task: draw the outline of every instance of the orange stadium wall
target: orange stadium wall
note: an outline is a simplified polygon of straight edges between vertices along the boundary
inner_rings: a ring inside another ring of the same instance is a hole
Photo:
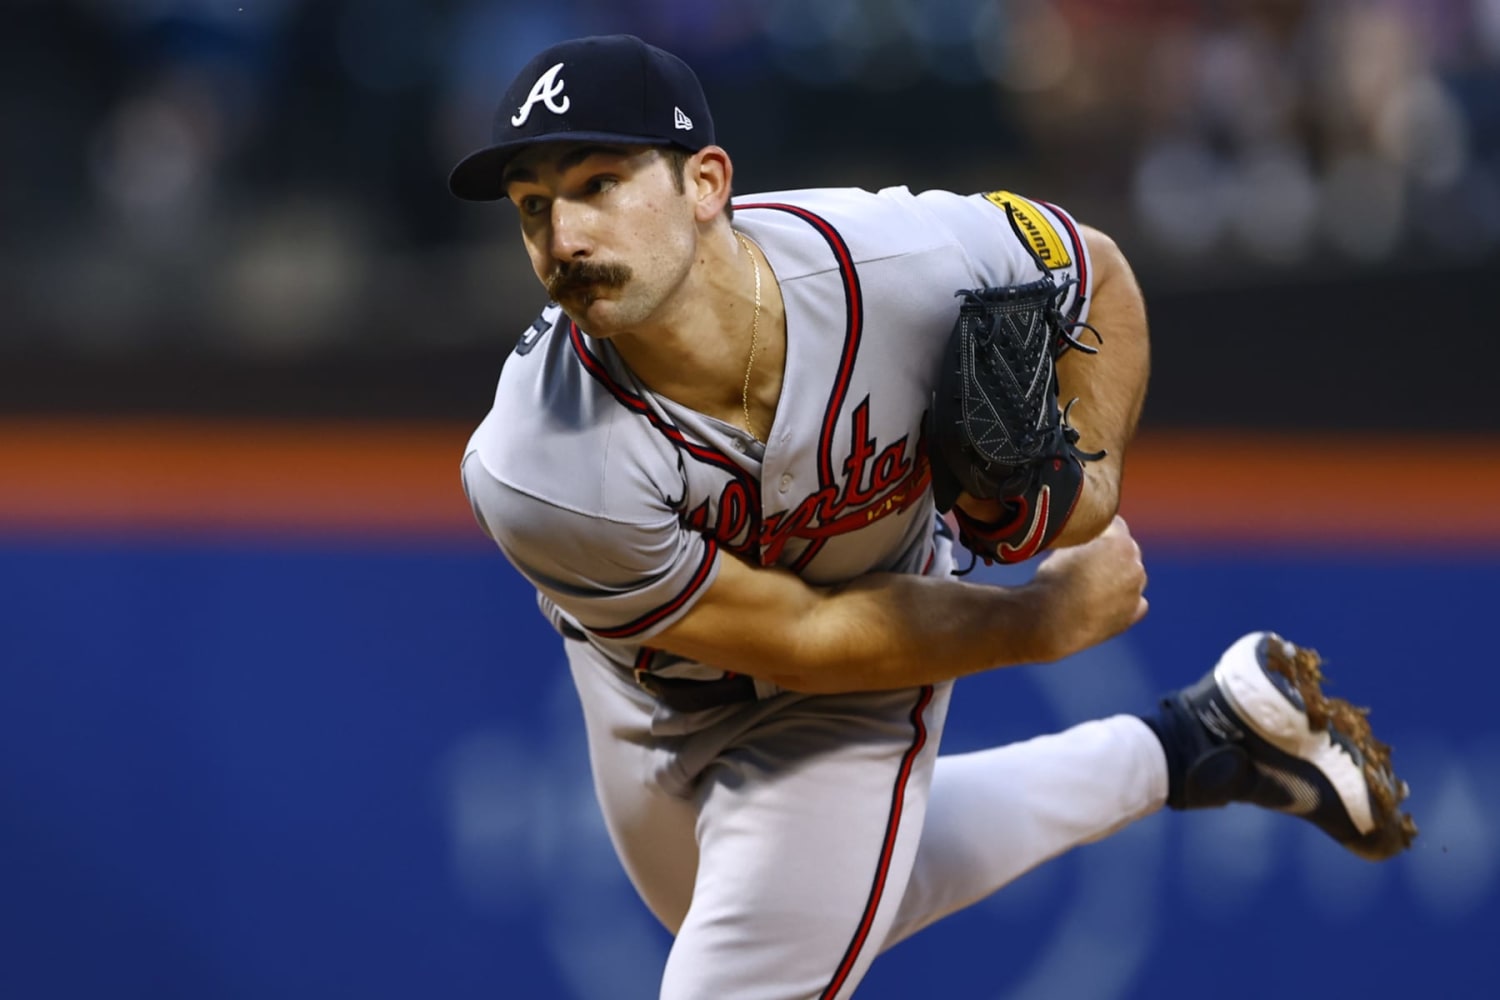
[[[291,422],[122,418],[14,417],[0,421],[0,466],[6,477],[0,495],[0,528],[13,534],[182,536],[214,533],[474,542],[475,528],[458,484],[458,464],[470,427],[456,423]],[[1308,434],[1167,430],[1144,434],[1130,450],[1123,512],[1142,539],[1168,547],[1304,545],[1351,550],[1449,553],[1500,551],[1500,435],[1434,435],[1361,432]]]

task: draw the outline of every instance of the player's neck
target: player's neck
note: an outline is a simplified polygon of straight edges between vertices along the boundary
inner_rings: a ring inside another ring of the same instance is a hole
[[[744,389],[752,338],[757,342],[750,374],[749,408],[752,433],[763,440],[767,436],[779,397],[785,353],[785,316],[779,287],[767,261],[752,244],[748,251],[728,229],[705,246],[703,257],[649,328],[612,338],[612,343],[637,377],[659,395],[736,426],[744,426]],[[758,317],[755,306],[755,270],[760,269],[761,301]]]

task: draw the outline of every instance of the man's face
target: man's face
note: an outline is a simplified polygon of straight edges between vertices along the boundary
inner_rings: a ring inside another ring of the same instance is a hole
[[[690,195],[680,190],[671,163],[653,148],[576,144],[539,144],[516,158],[506,169],[506,192],[518,209],[523,237],[534,270],[551,296],[580,327],[598,338],[632,330],[648,321],[686,276],[696,252],[697,231]]]

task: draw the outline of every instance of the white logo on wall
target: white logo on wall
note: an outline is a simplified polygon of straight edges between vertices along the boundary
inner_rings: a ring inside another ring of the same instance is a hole
[[[560,98],[566,82],[557,77],[564,64],[558,63],[549,68],[534,84],[526,100],[511,119],[511,125],[518,127],[524,125],[530,115],[533,105],[540,102],[557,115],[568,111],[571,99],[565,95]]]
[[[694,127],[691,118],[684,113],[680,107],[674,107],[674,122],[676,129],[680,130],[691,131]]]

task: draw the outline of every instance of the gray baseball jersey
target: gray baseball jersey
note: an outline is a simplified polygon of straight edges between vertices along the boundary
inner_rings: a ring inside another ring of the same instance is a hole
[[[774,424],[763,447],[743,430],[657,396],[633,377],[609,344],[589,337],[552,306],[528,329],[504,367],[492,411],[472,437],[463,465],[464,484],[481,525],[538,591],[541,607],[561,633],[585,720],[596,793],[616,852],[645,903],[675,936],[659,993],[664,1000],[850,996],[880,950],[994,890],[1049,857],[1160,807],[1167,792],[1160,744],[1141,720],[1123,715],[1015,746],[938,759],[951,684],[827,697],[781,691],[757,681],[756,699],[686,714],[669,709],[630,680],[630,669],[711,681],[722,672],[653,651],[651,637],[689,611],[713,580],[726,551],[755,562],[786,567],[813,583],[839,582],[872,570],[941,574],[951,571],[951,542],[934,515],[923,429],[939,363],[958,311],[957,290],[1033,281],[1040,259],[1069,290],[1062,309],[1074,320],[1086,316],[1092,271],[1074,221],[1054,207],[1001,192],[968,196],[818,189],[738,199],[733,226],[761,247],[778,280],[786,315],[785,369]]]
[[[614,661],[638,666],[653,634],[685,614],[713,579],[723,551],[789,568],[814,584],[840,582],[870,571],[924,572],[933,570],[933,517],[923,425],[941,356],[956,314],[958,289],[1014,284],[1036,278],[1038,257],[1063,281],[1077,279],[1062,307],[1072,319],[1084,319],[1091,271],[1074,222],[1058,208],[1003,192],[968,196],[894,188],[881,191],[813,190],[742,198],[736,203],[735,226],[761,247],[781,286],[786,315],[785,371],[775,421],[764,447],[742,430],[659,397],[635,380],[608,343],[591,339],[551,305],[525,335],[502,373],[494,407],[468,445],[478,466],[466,481],[479,519],[517,568],[537,587],[544,610],[557,625],[580,629]],[[709,668],[653,657],[649,669],[682,676],[716,676]],[[1002,205],[1009,201],[1032,248],[1021,245]]]

